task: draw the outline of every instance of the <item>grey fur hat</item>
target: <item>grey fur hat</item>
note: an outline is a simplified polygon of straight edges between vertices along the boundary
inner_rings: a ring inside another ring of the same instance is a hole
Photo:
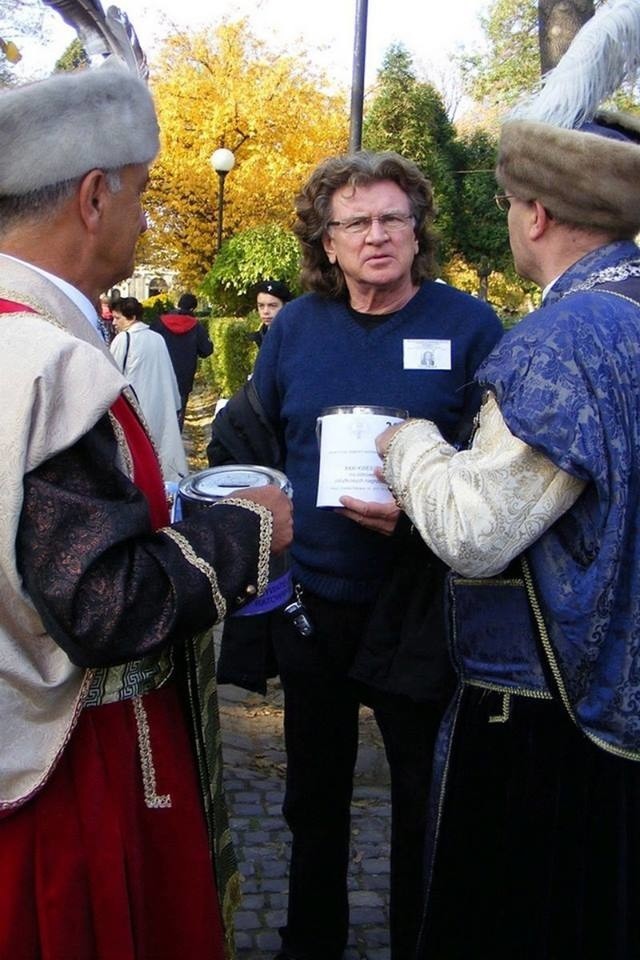
[[[631,237],[640,229],[640,117],[602,109],[602,105],[618,88],[623,81],[636,75],[640,66],[640,0],[610,0],[598,8],[595,14],[579,31],[557,66],[542,80],[541,88],[511,110],[502,127],[496,173],[496,179],[506,192],[524,200],[538,199],[553,216],[567,223]]]
[[[112,61],[102,67],[55,74],[47,79],[4,90],[0,94],[0,126],[3,136],[3,145],[0,154],[0,196],[21,196],[41,188],[79,177],[93,169],[113,170],[130,164],[151,163],[159,150],[159,132],[153,101],[145,83],[118,63]]]

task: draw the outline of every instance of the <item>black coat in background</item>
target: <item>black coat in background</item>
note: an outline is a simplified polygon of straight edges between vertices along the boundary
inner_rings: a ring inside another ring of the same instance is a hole
[[[193,386],[198,357],[206,358],[213,353],[213,345],[204,327],[191,315],[177,311],[170,314],[162,315],[150,328],[161,335],[166,342],[176,377],[181,398],[183,411]]]

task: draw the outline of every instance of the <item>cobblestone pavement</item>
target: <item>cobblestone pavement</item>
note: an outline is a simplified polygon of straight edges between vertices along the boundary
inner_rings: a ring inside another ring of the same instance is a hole
[[[218,688],[225,769],[225,784],[232,828],[243,881],[243,903],[236,916],[237,960],[270,960],[280,947],[278,929],[285,921],[286,912],[289,833],[281,813],[286,765],[282,728],[283,696],[278,681],[270,681],[265,698],[228,684]],[[389,960],[388,937],[388,864],[390,833],[390,808],[387,765],[377,727],[369,709],[361,709],[361,730],[352,809],[352,845],[349,877],[351,932],[344,960]],[[214,399],[202,376],[198,374],[187,412],[184,442],[192,472],[207,467],[205,448],[209,438]]]
[[[289,834],[281,812],[286,767],[282,727],[282,691],[277,681],[270,681],[266,698],[227,684],[219,687],[219,696],[225,769],[225,782],[233,835],[243,878],[243,903],[236,917],[236,939],[238,960],[271,960],[281,944],[277,928],[285,922]],[[382,745],[371,713],[363,707],[361,718],[361,733],[352,812],[352,847],[349,880],[351,915],[351,934],[344,960],[389,960],[388,939],[388,867],[390,820],[388,778]]]

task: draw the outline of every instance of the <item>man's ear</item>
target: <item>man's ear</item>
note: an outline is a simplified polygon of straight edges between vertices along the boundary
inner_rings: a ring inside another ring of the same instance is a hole
[[[335,264],[337,260],[333,240],[330,234],[326,230],[322,237],[322,243],[328,259],[331,264]]]
[[[110,192],[108,188],[104,171],[96,169],[87,173],[82,179],[78,193],[78,199],[80,215],[87,229],[91,233],[95,232],[101,222],[104,212],[106,199]]]
[[[551,221],[551,218],[545,207],[537,200],[532,200],[531,205],[530,234],[530,239],[535,240],[540,239],[546,231]]]

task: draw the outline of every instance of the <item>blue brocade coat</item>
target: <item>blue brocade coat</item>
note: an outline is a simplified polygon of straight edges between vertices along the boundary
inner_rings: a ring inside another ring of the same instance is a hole
[[[616,242],[591,252],[557,279],[543,305],[507,334],[478,371],[479,381],[494,392],[511,433],[543,453],[562,469],[588,483],[575,505],[529,549],[528,554],[549,637],[547,656],[567,708],[583,731],[599,746],[628,758],[640,760],[640,304],[640,249],[631,242]]]

